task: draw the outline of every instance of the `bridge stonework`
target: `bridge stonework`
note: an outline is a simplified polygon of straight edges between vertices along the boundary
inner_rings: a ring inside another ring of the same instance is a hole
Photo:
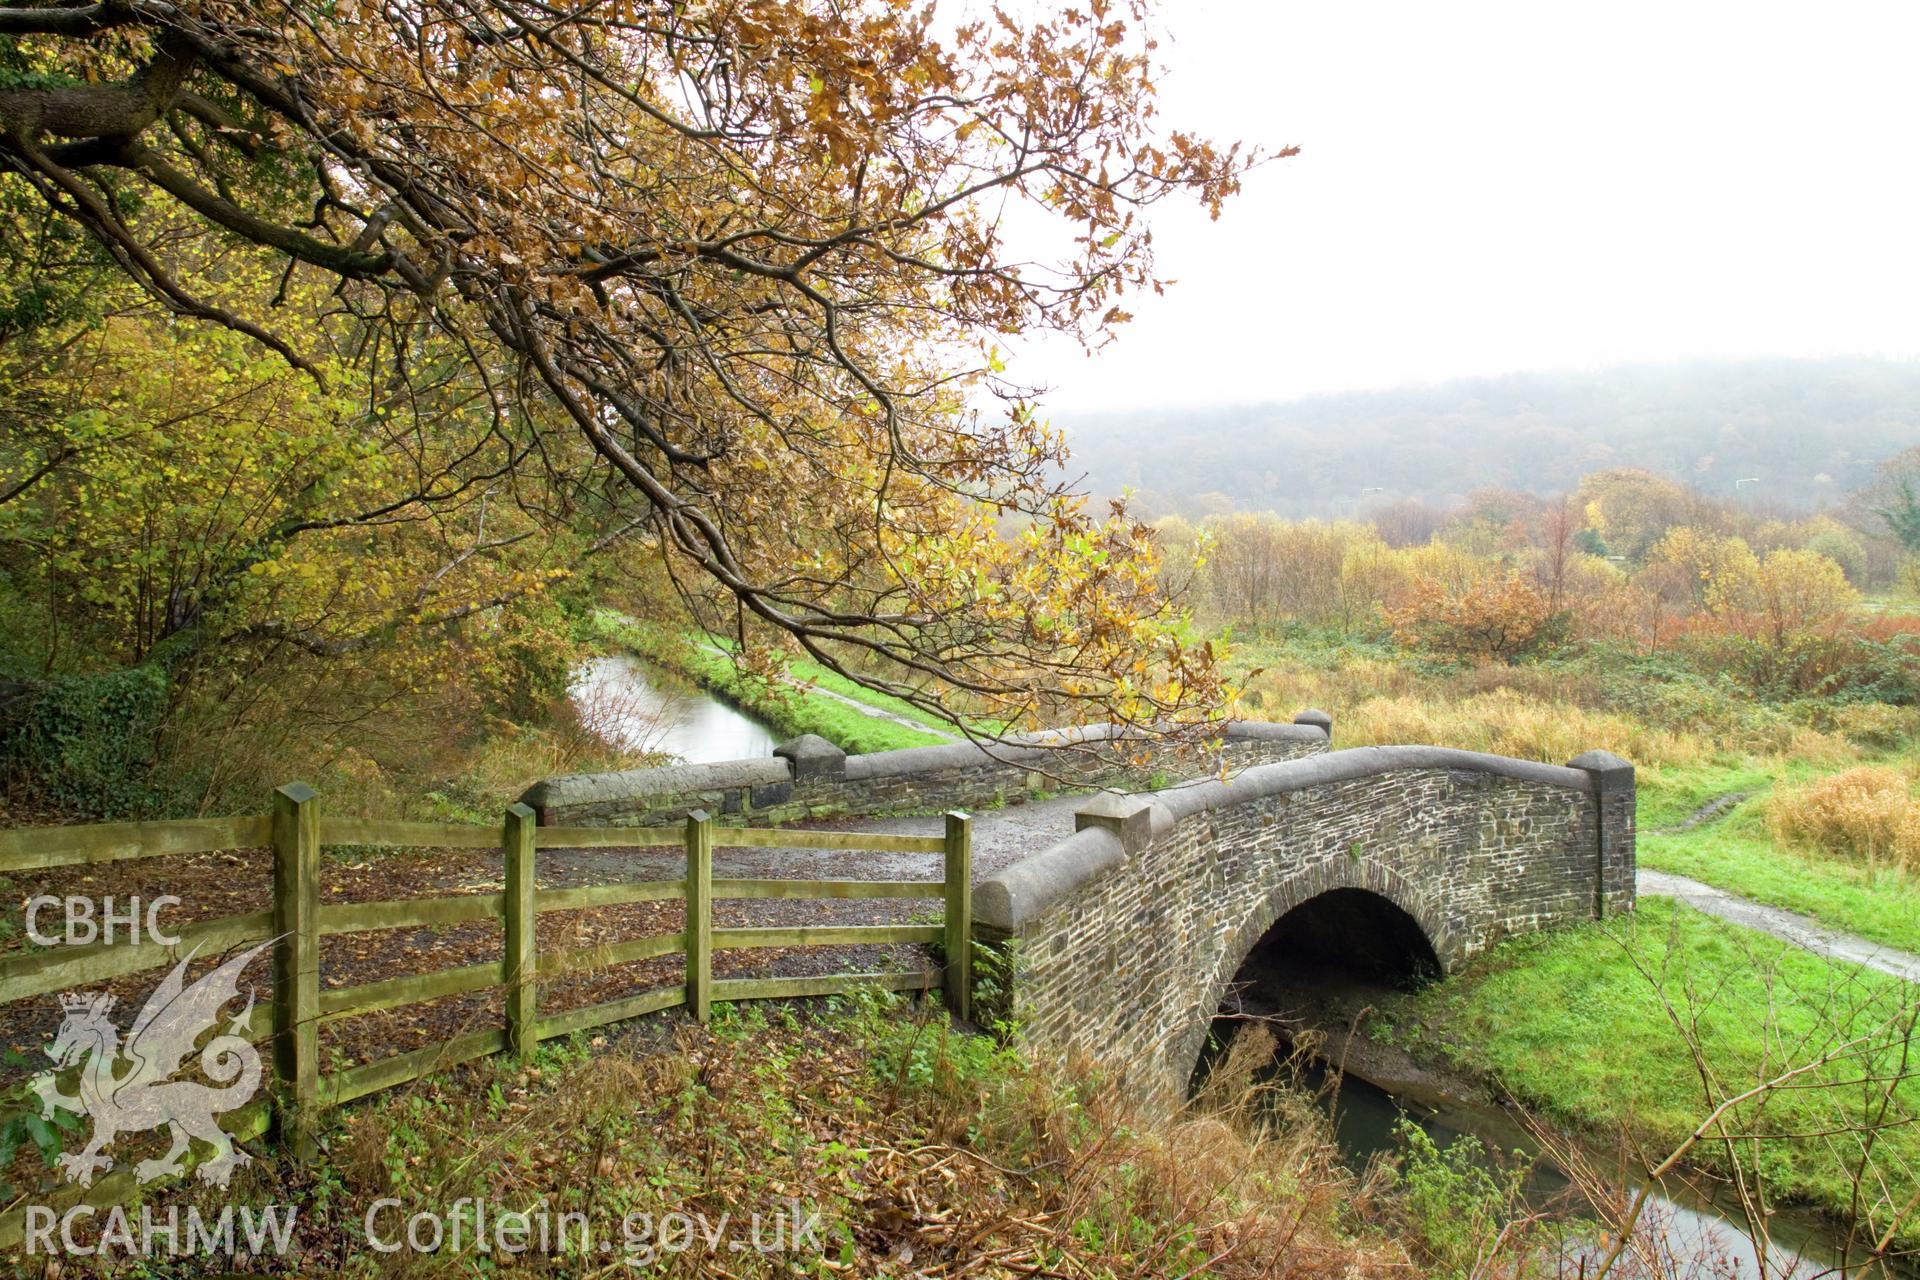
[[[779,746],[772,757],[554,777],[532,785],[519,799],[535,810],[541,825],[644,826],[676,825],[695,809],[755,822],[783,822],[814,817],[930,812],[1022,802],[1035,793],[1072,784],[1085,787],[1138,784],[1138,770],[1129,762],[1124,733],[1103,724],[1068,734],[1052,732],[1015,736],[989,744],[962,742],[851,756],[821,738],[809,736]],[[1307,711],[1290,724],[1241,721],[1223,725],[1218,757],[1185,760],[1184,769],[1195,772],[1268,763],[1327,750],[1329,718],[1323,712]]]
[[[1383,747],[1334,752],[1246,769],[1234,777],[1131,796],[1108,795],[1082,810],[1076,835],[983,881],[975,891],[976,932],[1009,956],[1002,997],[1023,1038],[1049,1052],[1092,1060],[1143,1101],[1170,1106],[1182,1099],[1215,1012],[1250,950],[1283,914],[1335,888],[1369,890],[1403,909],[1424,931],[1444,969],[1506,937],[1627,909],[1634,899],[1633,767],[1601,751],[1562,767],[1429,747]]]

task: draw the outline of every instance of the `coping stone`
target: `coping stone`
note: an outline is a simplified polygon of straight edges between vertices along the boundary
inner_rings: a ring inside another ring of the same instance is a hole
[[[793,780],[797,782],[816,779],[841,778],[846,774],[847,752],[817,734],[804,734],[774,747],[773,755],[790,763]]]
[[[1592,750],[1577,756],[1568,763],[1568,767],[1582,770],[1593,776],[1596,783],[1602,789],[1611,790],[1623,785],[1631,786],[1634,781],[1634,766],[1623,758],[1604,750]]]
[[[1329,713],[1316,708],[1300,711],[1294,718],[1293,724],[1319,728],[1331,743],[1333,722]]]
[[[1075,812],[1076,832],[1095,827],[1105,828],[1119,837],[1127,854],[1132,855],[1145,848],[1153,839],[1152,802],[1136,796],[1107,791],[1097,794]]]

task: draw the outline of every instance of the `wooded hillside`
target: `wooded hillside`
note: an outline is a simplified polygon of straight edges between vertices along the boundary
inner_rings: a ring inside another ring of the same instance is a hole
[[[1920,440],[1920,363],[1839,359],[1629,367],[1592,373],[1514,375],[1396,391],[1325,396],[1289,403],[1192,410],[1169,407],[1120,414],[1062,417],[1075,457],[1096,494],[1134,487],[1144,513],[1270,510],[1287,516],[1343,515],[1408,497],[1441,504],[1488,486],[1542,494],[1570,491],[1584,474],[1626,465],[1670,474],[1709,496],[1732,496],[1740,479],[1758,478],[1739,489],[1743,499],[1771,506],[1815,509],[1868,482],[1877,463]]]

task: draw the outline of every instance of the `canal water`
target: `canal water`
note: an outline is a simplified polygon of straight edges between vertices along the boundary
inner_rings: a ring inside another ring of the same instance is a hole
[[[771,728],[673,674],[631,656],[615,655],[591,659],[576,672],[569,694],[585,723],[607,740],[628,749],[665,753],[685,763],[704,763],[769,756],[778,739]]]

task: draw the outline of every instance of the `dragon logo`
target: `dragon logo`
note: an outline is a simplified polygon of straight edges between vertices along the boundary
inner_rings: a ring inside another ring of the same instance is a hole
[[[134,1171],[140,1184],[181,1172],[192,1138],[213,1146],[214,1157],[198,1166],[197,1175],[203,1182],[226,1187],[233,1171],[251,1160],[219,1126],[216,1116],[247,1104],[261,1083],[260,1056],[244,1034],[254,999],[200,1050],[199,1063],[206,1076],[225,1088],[172,1079],[204,1033],[217,1027],[223,1007],[239,997],[239,974],[271,941],[229,959],[189,986],[184,979],[192,952],[169,973],[138,1014],[124,1045],[110,1017],[114,996],[82,993],[61,995],[65,1017],[54,1043],[46,1050],[57,1066],[35,1078],[33,1090],[42,1100],[44,1115],[52,1119],[55,1107],[93,1118],[92,1138],[82,1152],[62,1154],[58,1161],[68,1181],[90,1186],[96,1174],[113,1168],[113,1159],[102,1153],[118,1135],[167,1127],[172,1143],[162,1158],[138,1162]],[[80,1063],[77,1097],[61,1092],[58,1073]]]

